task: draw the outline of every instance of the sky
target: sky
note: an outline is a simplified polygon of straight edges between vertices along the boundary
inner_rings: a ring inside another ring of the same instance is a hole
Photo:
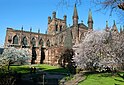
[[[41,33],[45,33],[47,29],[48,17],[49,16],[53,17],[52,16],[52,12],[55,11],[56,11],[56,16],[63,19],[63,16],[66,15],[67,15],[67,24],[69,27],[69,24],[72,25],[72,20],[74,4],[75,3],[71,2],[70,6],[67,7],[67,6],[60,4],[59,5],[59,0],[0,0],[0,46],[3,46],[5,41],[6,32],[6,28],[9,27],[10,27],[14,29],[19,30],[22,28],[23,25],[23,29],[26,31],[29,31],[31,27],[33,32],[38,32],[38,30],[39,28]],[[100,11],[95,11],[97,10],[96,6],[93,5],[90,1],[91,0],[82,0],[82,1],[81,5],[77,5],[77,7],[79,18],[79,22],[83,21],[84,24],[87,25],[88,16],[88,12],[90,8],[92,10],[92,14],[94,23],[94,29],[96,30],[100,30],[105,28],[106,24],[106,20],[108,20],[109,25],[111,28],[113,24],[113,20],[117,20],[117,19],[116,15],[109,16],[109,11],[108,11],[105,13],[104,13]],[[118,29],[120,26],[120,24],[117,24]]]

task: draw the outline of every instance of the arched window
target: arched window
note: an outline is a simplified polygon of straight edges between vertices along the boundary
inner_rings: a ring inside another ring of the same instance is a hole
[[[32,46],[36,46],[36,43],[35,38],[32,38]]]
[[[44,46],[44,43],[42,39],[40,39],[39,44],[39,45]]]
[[[13,38],[13,44],[18,44],[18,36],[16,34]]]
[[[56,31],[58,31],[58,25],[56,25]]]
[[[23,46],[26,46],[27,44],[27,38],[25,36],[22,41]]]
[[[46,46],[50,47],[50,41],[48,40],[47,39]]]
[[[63,42],[63,36],[64,35],[60,36],[59,41],[61,45]]]
[[[62,26],[60,26],[60,33],[62,30]]]

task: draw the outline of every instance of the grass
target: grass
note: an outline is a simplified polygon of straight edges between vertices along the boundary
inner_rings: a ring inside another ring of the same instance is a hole
[[[53,72],[64,73],[68,73],[68,70],[66,69],[55,66],[51,66],[46,64],[39,64],[35,65],[32,65],[35,67],[40,69],[41,70],[48,72]],[[22,65],[20,66],[10,66],[10,67],[13,71],[17,71],[19,73],[29,73],[30,71],[30,67],[32,66],[28,65]]]
[[[13,71],[15,71],[19,73],[29,73],[30,71],[30,67],[27,65],[21,65],[23,66],[19,65],[21,66],[10,66],[10,69]]]
[[[83,81],[78,84],[80,85],[124,85],[124,79],[123,79],[116,74],[117,75],[111,75],[111,73],[100,73],[96,74],[91,74],[87,75],[87,78]]]

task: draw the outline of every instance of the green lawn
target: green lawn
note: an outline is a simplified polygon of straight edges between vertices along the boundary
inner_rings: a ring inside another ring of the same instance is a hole
[[[61,68],[57,66],[53,66],[45,64],[40,64],[37,66],[35,66],[41,69],[42,70],[49,72],[55,72],[64,73],[68,73],[70,71],[67,69]]]
[[[101,73],[97,74],[89,74],[84,81],[80,82],[79,85],[124,85],[124,80],[117,75],[112,76],[111,73]]]
[[[68,73],[68,70],[66,69],[55,66],[53,66],[45,64],[38,64],[36,65],[32,65],[35,67],[41,70],[48,72],[53,72],[64,73]],[[10,66],[10,67],[13,71],[17,71],[19,73],[29,73],[30,71],[30,67],[32,66],[28,65],[22,65],[20,66]]]
[[[10,68],[12,71],[16,71],[18,73],[29,73],[30,71],[30,67],[27,65],[22,65],[18,66],[10,66]]]

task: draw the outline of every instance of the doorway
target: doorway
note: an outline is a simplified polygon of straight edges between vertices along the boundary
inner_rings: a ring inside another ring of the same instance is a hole
[[[37,57],[36,51],[36,47],[33,46],[32,49],[32,57],[31,64],[35,64],[35,61]]]
[[[46,49],[41,47],[41,57],[40,64],[43,64],[43,62],[45,58],[45,53],[44,50]]]

